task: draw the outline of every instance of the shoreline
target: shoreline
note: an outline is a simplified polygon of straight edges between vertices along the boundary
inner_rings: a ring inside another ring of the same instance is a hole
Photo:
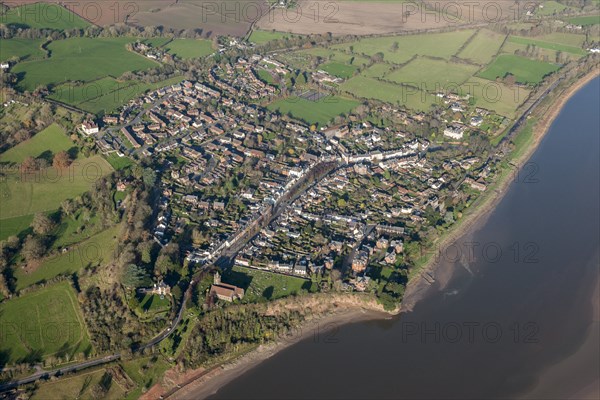
[[[161,397],[176,400],[205,398],[217,392],[218,389],[254,367],[290,346],[307,338],[322,327],[326,329],[341,325],[375,319],[391,318],[399,314],[410,311],[434,286],[438,290],[443,289],[453,275],[451,268],[442,268],[441,264],[433,256],[408,283],[405,295],[399,308],[390,312],[386,312],[374,307],[355,306],[323,316],[315,316],[299,326],[300,334],[288,339],[280,339],[272,343],[261,345],[237,358],[212,368],[195,370],[195,377],[178,385],[169,391],[165,391]],[[594,70],[583,76],[557,96],[548,107],[551,110],[534,125],[532,141],[517,159],[511,161],[519,169],[535,152],[554,121],[562,111],[563,107],[571,98],[579,90],[600,75],[600,71]],[[443,247],[472,232],[484,223],[486,219],[506,193],[512,182],[511,174],[509,174],[491,187],[495,195],[488,195],[481,204],[475,206],[470,214],[466,215],[460,225],[450,230],[433,245],[437,247]],[[155,393],[153,386],[146,394]],[[435,277],[434,284],[430,282],[431,277]],[[424,277],[429,274],[430,280]]]
[[[390,317],[387,313],[379,311],[362,309],[351,309],[321,317],[317,317],[301,325],[301,332],[292,338],[286,339],[280,339],[274,342],[262,345],[234,360],[212,369],[202,376],[188,383],[173,393],[164,397],[165,399],[178,400],[192,400],[203,399],[217,392],[220,388],[261,363],[293,345],[314,335],[321,334],[335,328],[336,326],[376,319]]]
[[[491,187],[496,196],[488,194],[481,204],[475,206],[469,215],[465,216],[461,224],[448,232],[433,244],[433,248],[445,248],[460,238],[474,232],[477,228],[483,225],[487,218],[497,205],[504,197],[513,180],[512,175],[508,174]],[[600,71],[596,69],[586,74],[560,93],[548,107],[549,111],[534,125],[532,142],[526,148],[519,157],[511,161],[518,170],[528,161],[537,149],[554,121],[560,114],[566,103],[582,88],[600,75]],[[444,268],[433,255],[419,271],[417,275],[410,279],[400,308],[400,313],[410,312],[418,302],[426,296],[428,291],[435,286],[437,290],[443,290],[453,275],[452,268]]]

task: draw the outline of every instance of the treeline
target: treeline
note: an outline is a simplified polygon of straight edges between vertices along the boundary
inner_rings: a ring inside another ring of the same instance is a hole
[[[249,304],[212,310],[203,316],[193,329],[189,338],[185,344],[177,362],[185,368],[196,368],[210,360],[220,356],[232,355],[246,349],[250,346],[264,343],[278,338],[303,322],[304,316],[297,310],[287,310],[273,315],[267,314],[267,306],[263,304]]]

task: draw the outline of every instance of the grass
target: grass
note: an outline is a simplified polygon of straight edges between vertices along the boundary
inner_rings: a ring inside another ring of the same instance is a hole
[[[350,65],[337,62],[328,62],[330,63],[323,64],[319,66],[319,70],[323,70],[333,75],[345,79],[352,77],[356,71],[357,67]]]
[[[68,282],[61,282],[4,302],[0,306],[0,312],[2,316],[3,336],[0,342],[0,351],[7,352],[10,363],[29,358],[33,360],[60,353],[75,354],[81,352],[91,352],[91,346],[87,331],[74,291]]]
[[[410,109],[418,111],[428,111],[437,100],[435,96],[413,88],[380,81],[376,79],[361,76],[357,76],[352,78],[340,85],[340,89],[348,92],[359,98],[374,99],[393,104],[403,106]]]
[[[0,156],[0,162],[17,163],[21,163],[26,157],[31,156],[35,158],[39,157],[48,152],[54,154],[62,150],[66,151],[72,148],[74,144],[66,135],[63,129],[56,124],[52,124],[26,141],[22,142],[10,149]]]
[[[475,77],[473,77],[461,87],[461,94],[469,94],[475,97],[475,106],[494,111],[497,113],[506,117],[513,118],[518,107],[529,97],[530,91],[523,87],[518,86],[510,87],[502,83],[487,80]]]
[[[550,15],[564,11],[567,7],[564,5],[553,0],[549,0],[551,1],[546,1],[542,2],[543,8],[538,8],[536,12],[536,14],[545,16]]]
[[[17,236],[22,232],[28,229],[30,225],[33,220],[33,214],[29,215],[25,215],[17,217],[4,219],[0,220],[0,241],[5,240],[9,237],[14,235]]]
[[[134,38],[120,37],[118,38],[73,38],[51,42],[47,47],[51,53],[51,57],[43,60],[23,62],[16,65],[11,71],[19,76],[18,89],[31,91],[40,85],[52,86],[67,81],[89,81],[108,76],[118,77],[125,72],[149,69],[158,64],[142,56],[127,50],[125,45],[134,41]]]
[[[458,55],[458,57],[483,65],[492,61],[500,49],[505,39],[505,36],[489,30],[480,30],[473,39]]]
[[[42,39],[28,39],[15,38],[11,39],[0,39],[0,61],[5,61],[15,57],[21,60],[44,58],[46,52],[40,47],[46,41]]]
[[[350,52],[350,47],[352,46],[354,53],[363,54],[368,56],[372,56],[379,52],[382,52],[386,61],[398,64],[402,64],[408,61],[416,55],[427,56],[433,56],[448,59],[454,55],[473,34],[474,30],[462,30],[453,32],[441,33],[383,37],[362,39],[358,41],[332,46],[332,49],[338,49]],[[398,43],[398,50],[394,51],[393,48],[394,43]]]
[[[8,9],[3,15],[0,15],[0,23],[4,24],[10,27],[26,29],[29,28],[35,28],[40,29],[44,28],[60,30],[75,29],[82,29],[91,25],[90,23],[71,11],[57,4],[41,3],[27,4]]]
[[[76,160],[68,169],[59,170],[53,167],[22,175],[18,172],[8,172],[0,183],[0,190],[4,196],[0,212],[0,220],[3,219],[32,214],[37,212],[54,210],[58,208],[63,200],[76,197],[89,190],[93,183],[100,177],[111,173],[114,169],[99,155],[88,158]]]
[[[564,52],[582,56],[586,55],[586,51],[579,47],[576,47],[559,43],[555,43],[538,40],[530,38],[520,37],[511,36],[508,40],[513,43],[525,45],[531,44],[541,48]]]
[[[442,60],[418,57],[400,69],[390,73],[386,76],[386,80],[392,81],[396,83],[410,85],[424,90],[430,92],[436,92],[451,86],[456,87],[462,84],[476,73],[479,67],[473,65],[453,63]]]
[[[362,75],[366,77],[377,78],[382,78],[388,74],[392,69],[392,65],[383,63],[376,63],[371,66],[362,72]]]
[[[592,16],[588,16],[576,17],[567,19],[567,22],[571,24],[583,26],[588,26],[600,24],[600,15],[596,15]]]
[[[17,269],[14,274],[17,281],[16,288],[20,290],[31,285],[42,281],[51,279],[62,274],[69,274],[74,273],[89,265],[96,265],[111,259],[116,243],[114,238],[118,231],[118,225],[105,230],[76,245],[69,248],[67,252],[46,258],[33,272],[27,273],[21,269]]]
[[[91,390],[95,385],[99,384],[107,368],[102,368],[80,373],[74,376],[63,377],[58,380],[41,383],[31,398],[33,400],[62,399],[76,399],[81,398],[86,399],[90,399],[94,398]],[[113,380],[107,393],[103,394],[102,399],[111,400],[116,400],[124,398],[125,394],[124,390],[118,383]]]
[[[275,81],[273,77],[269,71],[262,69],[258,69],[257,72],[258,78],[264,82],[265,82],[272,85],[276,85]]]
[[[120,362],[122,367],[127,374],[127,375],[139,386],[126,396],[129,399],[136,399],[140,397],[144,388],[149,388],[154,385],[163,374],[171,367],[162,357],[158,357],[154,360],[153,357],[146,357],[133,360]]]
[[[216,51],[212,48],[212,41],[201,39],[175,39],[164,46],[164,50],[165,50],[174,56],[184,59],[198,58],[208,56]]]
[[[291,113],[293,117],[304,121],[310,124],[315,123],[321,125],[325,125],[335,117],[342,114],[347,114],[359,104],[357,101],[337,96],[327,96],[317,101],[311,101],[296,97],[278,100],[270,104],[268,108],[273,111],[277,110],[282,114],[286,114]]]
[[[563,33],[559,32],[553,32],[555,33],[546,34],[534,37],[537,39],[544,42],[548,42],[567,45],[568,46],[577,47],[581,47],[585,41],[586,37],[584,34]]]
[[[479,75],[480,77],[491,80],[502,79],[509,73],[513,75],[518,83],[534,85],[542,81],[545,76],[559,69],[559,66],[514,55],[501,55],[481,73]]]
[[[121,157],[119,156],[115,153],[112,153],[106,156],[105,157],[106,161],[111,165],[113,169],[118,170],[126,169],[127,168],[135,164],[134,163],[130,158],[125,156]]]
[[[254,43],[260,45],[267,43],[274,40],[278,40],[288,38],[291,36],[290,34],[281,32],[277,32],[261,30],[254,30],[250,36],[249,41]]]
[[[330,48],[327,49],[322,47],[314,47],[314,48],[302,50],[294,53],[295,55],[308,56],[314,58],[319,57],[325,62],[335,62],[352,65],[356,66],[365,65],[369,62],[369,58],[362,56],[359,54],[347,54],[341,51]]]
[[[145,294],[138,300],[139,306],[139,311],[142,313],[155,313],[164,311],[168,311],[171,307],[170,297],[165,295],[162,300],[159,295]]]
[[[225,272],[223,278],[223,282],[233,284],[241,287],[245,289],[245,295],[244,300],[251,302],[257,301],[272,300],[300,293],[310,287],[311,282],[301,278],[257,270],[238,266],[234,266],[232,269]]]
[[[68,104],[85,111],[99,115],[107,114],[115,111],[124,104],[132,99],[140,96],[147,91],[181,82],[183,77],[177,76],[165,80],[153,83],[146,83],[138,81],[119,81],[111,77],[106,77],[87,83],[80,85],[76,85],[69,83],[57,86],[50,97],[55,100]]]

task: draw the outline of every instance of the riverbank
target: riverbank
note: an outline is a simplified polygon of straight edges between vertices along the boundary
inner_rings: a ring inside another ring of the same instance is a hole
[[[376,319],[390,318],[390,313],[385,312],[372,296],[357,294],[318,294],[295,298],[293,302],[289,299],[283,299],[270,304],[267,313],[276,313],[284,309],[296,308],[300,307],[310,311],[303,323],[294,329],[287,335],[272,342],[252,348],[245,352],[215,366],[183,372],[175,368],[166,372],[162,384],[156,384],[139,399],[146,400],[153,400],[158,398],[181,399],[200,399],[211,395],[223,386],[257,365],[290,346],[303,340],[312,338],[320,341],[327,340],[329,334],[342,325]]]
[[[463,216],[459,225],[452,228],[433,245],[433,250],[445,249],[452,245],[459,239],[483,225],[491,212],[500,201],[506,193],[514,178],[514,174],[507,173],[496,182],[490,186],[481,203],[469,209],[468,214]],[[564,106],[576,92],[600,75],[600,70],[594,70],[579,79],[572,85],[564,89],[562,93],[553,95],[554,100],[546,107],[548,111],[534,125],[532,133],[532,141],[512,162],[515,171],[519,170],[531,157],[536,150],[552,124],[561,112]],[[453,275],[453,267],[451,262],[444,269],[444,264],[432,253],[429,259],[415,276],[410,279],[403,299],[400,312],[410,312],[419,301],[425,297],[435,281],[435,290],[443,290]]]

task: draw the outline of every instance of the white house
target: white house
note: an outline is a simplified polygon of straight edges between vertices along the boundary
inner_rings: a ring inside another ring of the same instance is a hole
[[[84,134],[89,135],[94,134],[99,132],[99,128],[98,127],[94,122],[89,121],[85,121],[81,124],[80,128],[81,130]]]
[[[2,62],[1,64],[0,62],[0,69],[5,70],[10,68],[10,64],[6,62]]]
[[[444,136],[450,137],[450,138],[458,140],[463,138],[464,134],[464,127],[456,125],[452,126],[448,126],[444,131]]]

